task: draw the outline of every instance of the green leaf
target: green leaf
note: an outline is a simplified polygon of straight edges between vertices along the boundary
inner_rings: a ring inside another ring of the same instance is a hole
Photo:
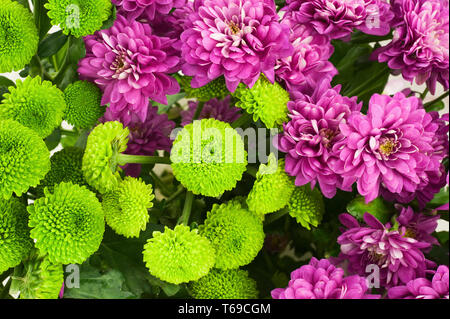
[[[50,135],[43,141],[46,143],[47,147],[50,151],[56,148],[59,144],[61,140],[61,130],[58,128],[54,130],[51,135]]]
[[[3,94],[9,92],[9,87],[14,87],[15,85],[15,83],[9,79],[3,76],[0,76],[0,103],[3,99]]]
[[[446,186],[442,188],[439,193],[435,194],[433,198],[429,203],[429,206],[435,208],[443,205],[449,202],[449,188],[450,187]]]
[[[359,220],[363,220],[363,217],[366,212],[371,214],[377,218],[383,224],[388,222],[391,218],[395,211],[391,204],[387,203],[382,198],[377,198],[366,205],[364,197],[358,196],[347,205],[347,211],[353,216]]]
[[[185,97],[185,93],[177,93],[179,94],[171,95],[167,96],[168,104],[166,105],[155,102],[152,103],[153,105],[158,107],[158,114],[165,113],[169,110],[171,106],[180,100]]]
[[[445,107],[445,105],[443,101],[441,100],[442,101],[437,101],[437,102],[431,105],[426,107],[426,111],[428,112],[435,111],[440,111],[444,109]]]
[[[17,2],[23,6],[28,9],[30,9],[28,0],[12,0],[16,2]]]
[[[109,29],[109,28],[113,26],[115,19],[116,21],[117,15],[117,10],[115,6],[112,6],[112,10],[111,14],[108,19],[104,22],[101,28],[101,30]]]
[[[38,55],[41,59],[49,57],[57,53],[64,45],[67,42],[68,36],[62,33],[62,31],[58,31],[47,36],[43,39],[39,45],[38,50]]]
[[[48,11],[44,6],[44,4],[48,1],[44,0],[33,0],[34,13],[35,23],[39,32],[39,39],[43,39],[51,27],[51,23],[47,13],[48,13]]]

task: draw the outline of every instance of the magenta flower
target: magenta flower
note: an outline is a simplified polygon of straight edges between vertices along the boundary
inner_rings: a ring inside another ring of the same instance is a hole
[[[239,108],[230,105],[231,96],[227,96],[225,99],[220,101],[215,98],[205,103],[201,111],[198,119],[202,119],[213,118],[225,122],[231,123],[238,119],[241,116]],[[196,102],[190,101],[188,110],[182,111],[181,114],[182,120],[181,125],[184,126],[188,124],[192,123],[195,113],[200,103]]]
[[[339,218],[341,222],[347,229],[338,237],[337,241],[341,246],[340,260],[348,260],[348,268],[351,273],[355,273],[362,276],[366,275],[366,267],[370,265],[375,265],[379,267],[380,279],[380,285],[386,287],[396,286],[403,283],[407,283],[416,278],[425,276],[426,271],[433,263],[426,260],[422,251],[424,248],[428,248],[431,245],[406,236],[404,227],[397,230],[390,230],[382,224],[372,214],[364,213],[364,220],[367,225],[362,227],[355,218],[348,214],[341,214]]]
[[[131,122],[132,115],[136,114],[141,121],[145,121],[147,114],[149,99],[162,103],[167,103],[166,95],[176,94],[180,89],[177,80],[167,74],[178,71],[179,58],[175,55],[176,51],[172,47],[174,40],[153,35],[149,26],[136,21],[129,21],[122,16],[118,16],[113,26],[109,29],[96,32],[94,35],[85,37],[86,51],[86,57],[80,60],[78,70],[81,79],[95,82],[103,91],[102,105],[109,104],[109,112],[116,118],[120,118],[125,125]]]
[[[319,80],[326,79],[330,82],[337,73],[336,68],[328,60],[333,53],[334,49],[328,37],[318,34],[314,29],[302,24],[293,24],[290,19],[285,19],[284,23],[288,24],[291,28],[290,35],[290,40],[295,50],[292,55],[279,60],[277,65],[276,72],[277,79],[284,81],[288,90],[292,92],[301,91],[306,87],[315,87]]]
[[[404,285],[393,287],[388,290],[388,295],[389,299],[449,299],[449,268],[445,265],[438,266],[438,268],[431,281],[425,278],[418,278],[411,281]]]
[[[372,295],[367,292],[368,288],[365,279],[357,275],[346,277],[342,268],[338,268],[331,264],[329,260],[325,259],[318,260],[313,257],[308,264],[301,267],[291,273],[291,279],[287,288],[280,288],[272,290],[271,294],[273,299],[379,299],[380,295]]]
[[[261,72],[273,83],[275,78],[274,71],[277,59],[291,55],[293,49],[289,41],[289,29],[287,25],[279,23],[274,0],[204,0],[195,3],[195,12],[189,15],[185,24],[185,31],[181,34],[182,46],[182,57],[185,61],[181,69],[185,75],[193,76],[192,87],[198,88],[223,75],[228,88],[231,92],[235,91],[241,81],[251,88],[259,77]]]
[[[365,197],[367,203],[378,197],[381,187],[393,194],[414,193],[422,182],[421,176],[425,176],[425,171],[434,171],[439,169],[434,163],[429,155],[433,152],[432,142],[438,128],[431,115],[424,110],[419,99],[415,97],[406,97],[401,93],[397,93],[392,97],[385,95],[374,94],[370,100],[367,115],[354,113],[349,117],[347,123],[340,124],[340,130],[345,138],[342,142],[336,145],[334,151],[339,152],[341,161],[337,162],[336,171],[342,174],[344,178],[344,187],[348,187],[356,180],[359,193]]]
[[[333,39],[347,38],[355,28],[366,33],[376,35],[385,35],[389,33],[390,29],[390,22],[394,16],[390,9],[389,2],[382,0],[349,0],[345,1],[339,0],[286,0],[287,5],[283,10],[287,12],[287,16],[291,18],[297,23],[311,25],[319,34],[326,35]]]
[[[413,82],[414,78],[417,84],[422,84],[426,82],[431,93],[434,94],[436,86],[436,82],[440,82],[443,86],[445,90],[449,90],[449,13],[448,0],[398,0],[393,3],[400,21],[396,23],[393,40],[385,46],[378,49],[374,53],[380,62],[387,62],[389,67],[402,73],[404,79]]]
[[[295,184],[299,186],[310,183],[313,188],[318,181],[323,195],[331,199],[336,193],[336,188],[350,191],[352,187],[343,187],[343,180],[340,175],[335,173],[334,169],[339,159],[339,153],[332,147],[337,143],[341,142],[344,138],[340,130],[340,124],[345,123],[351,113],[360,111],[362,103],[357,104],[357,98],[344,97],[339,94],[340,86],[332,88],[327,80],[318,84],[314,92],[308,96],[301,93],[296,94],[297,99],[288,103],[290,121],[284,124],[284,132],[279,135],[277,148],[286,153],[285,169],[288,174],[296,177]]]
[[[152,20],[158,15],[165,15],[169,13],[173,7],[178,8],[183,6],[186,4],[186,0],[112,0],[112,3],[118,7],[118,13],[124,16],[130,21],[140,19],[147,20],[147,22]]]

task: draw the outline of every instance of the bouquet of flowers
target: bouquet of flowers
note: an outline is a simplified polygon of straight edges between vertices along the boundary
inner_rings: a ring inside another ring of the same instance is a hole
[[[448,165],[449,149],[449,0],[25,0],[0,0],[0,161],[0,298],[42,299],[65,298],[328,299],[449,299]],[[392,91],[391,79],[403,79],[411,85]]]

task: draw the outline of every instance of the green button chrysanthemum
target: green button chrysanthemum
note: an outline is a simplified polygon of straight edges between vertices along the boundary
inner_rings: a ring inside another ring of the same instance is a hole
[[[15,293],[20,292],[20,299],[58,299],[64,280],[64,274],[62,264],[53,264],[49,261],[48,257],[40,253],[37,249],[33,249],[28,257],[23,262],[23,263],[15,268],[11,288],[11,292]]]
[[[186,76],[176,76],[179,82],[181,87],[186,94],[186,98],[195,98],[201,102],[206,102],[214,98],[219,100],[223,100],[226,96],[231,95],[226,86],[224,77],[220,77],[210,82],[204,86],[199,88],[192,88],[191,83],[192,77]]]
[[[79,128],[89,128],[97,123],[99,118],[102,117],[105,111],[105,107],[101,105],[101,100],[102,94],[100,89],[93,83],[86,81],[78,81],[69,85],[64,91],[64,95],[67,106],[64,117],[67,122],[72,125]]]
[[[189,284],[189,289],[192,296],[196,299],[254,299],[258,298],[258,292],[255,280],[249,277],[247,271],[236,269],[226,270],[212,269],[209,274],[199,280]]]
[[[5,73],[22,69],[32,58],[37,53],[39,39],[38,35],[38,31],[35,25],[33,16],[30,11],[15,1],[7,0],[0,0],[0,73]]]
[[[111,192],[104,194],[102,203],[106,218],[107,224],[118,234],[128,237],[139,237],[140,231],[144,231],[149,220],[149,216],[148,209],[153,206],[152,200],[154,199],[152,185],[146,183],[140,179],[134,178],[128,176]]]
[[[164,281],[175,284],[179,284],[197,280],[206,275],[214,265],[215,259],[215,252],[210,242],[204,237],[199,235],[197,230],[190,230],[190,228],[184,225],[177,225],[173,231],[166,227],[164,233],[158,232],[153,232],[153,238],[149,239],[144,248],[143,254],[145,263],[151,274]]]
[[[285,90],[277,83],[272,84],[262,75],[251,89],[250,89],[241,83],[233,95],[238,99],[236,106],[246,110],[248,113],[253,114],[253,120],[256,122],[259,118],[265,124],[267,128],[274,128],[288,120],[287,115],[288,111],[287,104],[290,100],[289,93]]]
[[[288,206],[289,210],[289,214],[297,220],[301,225],[309,230],[311,225],[315,227],[319,225],[322,220],[325,208],[322,194],[317,188],[311,189],[310,185],[305,185],[300,187],[296,187],[293,192]]]
[[[200,121],[195,121],[191,124],[187,125],[178,134],[174,142],[171,153],[171,157],[173,172],[177,180],[196,195],[200,194],[205,196],[216,197],[222,195],[225,191],[233,189],[242,177],[247,165],[247,156],[241,136],[227,123],[212,119],[204,119]]]
[[[34,77],[27,77],[23,82],[19,79],[16,83],[16,87],[10,87],[10,92],[5,94],[2,102],[0,106],[0,119],[12,119],[34,130],[43,138],[49,136],[53,131],[57,127],[61,124],[66,106],[64,99],[63,91],[60,90],[49,81],[44,81],[38,76]]]
[[[36,187],[45,176],[50,168],[50,153],[42,139],[38,136],[36,132],[12,120],[0,120],[0,198],[7,199],[11,197],[14,192],[19,197],[31,187]]]
[[[100,30],[103,24],[109,17],[112,12],[112,5],[110,0],[49,0],[45,7],[49,10],[48,15],[51,20],[52,25],[59,25],[65,34],[71,34],[76,37],[86,36],[94,33],[95,31]]]
[[[273,154],[270,155],[268,165],[262,164],[257,174],[257,179],[254,184],[252,189],[248,196],[247,203],[250,210],[260,215],[271,213],[283,208],[288,204],[295,187],[294,181],[289,177],[284,168],[285,164],[284,160],[280,159],[277,166],[277,161]]]
[[[15,267],[27,256],[33,245],[28,226],[28,215],[25,204],[19,199],[13,196],[11,199],[7,200],[0,199],[0,274],[2,273],[11,267]]]
[[[123,127],[122,123],[115,121],[97,125],[90,134],[88,138],[84,156],[83,157],[82,168],[86,181],[99,192],[103,194],[111,191],[118,186],[121,179],[118,169],[117,160],[117,155],[125,151],[127,147],[129,130]]]
[[[63,264],[78,263],[80,264],[96,251],[97,251],[102,240],[105,227],[104,215],[101,204],[94,193],[90,191],[85,187],[69,183],[62,183],[55,186],[53,193],[44,190],[45,196],[36,200],[32,206],[28,206],[28,211],[30,214],[29,226],[32,228],[30,232],[32,238],[36,240],[35,245],[41,252],[48,254],[50,262]]]
[[[238,200],[233,200],[229,202],[221,205],[215,204],[212,209],[208,214],[204,224],[199,227],[200,234],[204,236],[210,240],[216,252],[216,261],[215,268],[224,269],[232,269],[249,264],[256,256],[263,246],[265,236],[262,222],[259,217],[242,206]]]
[[[43,180],[36,189],[37,196],[40,197],[44,195],[44,189],[48,188],[51,193],[53,190],[54,186],[62,182],[69,182],[84,186],[88,186],[84,178],[82,170],[82,159],[84,153],[82,149],[75,147],[67,147],[62,150],[57,152],[50,158],[51,168]]]

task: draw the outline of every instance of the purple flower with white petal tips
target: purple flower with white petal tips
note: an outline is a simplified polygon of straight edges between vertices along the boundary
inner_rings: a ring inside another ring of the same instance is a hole
[[[378,49],[374,52],[374,56],[381,62],[387,62],[389,67],[402,73],[403,78],[412,82],[415,80],[418,85],[426,83],[432,94],[435,94],[436,82],[441,83],[445,90],[449,90],[449,11],[448,0],[396,0],[393,4],[396,14],[396,27],[393,34],[393,40],[385,46]]]
[[[184,61],[182,68],[183,74],[194,77],[191,84],[194,89],[203,86],[222,75],[224,75],[228,89],[233,93],[241,82],[252,88],[262,72],[273,83],[275,78],[274,69],[278,59],[291,55],[293,49],[289,41],[289,29],[287,25],[279,23],[279,19],[274,1],[270,0],[203,0],[194,3],[195,11],[189,15],[185,24],[185,31],[181,34],[182,46],[182,57]]]
[[[411,281],[404,285],[393,287],[388,290],[388,295],[389,299],[449,299],[449,268],[445,264],[438,267],[431,281],[425,278],[418,278]]]
[[[172,8],[180,8],[186,4],[186,0],[112,0],[112,3],[118,7],[118,13],[126,17],[129,21],[135,20],[144,19],[148,22],[154,19],[158,15],[164,15],[169,14]]]
[[[391,230],[378,221],[372,214],[365,213],[363,218],[367,226],[361,226],[355,218],[348,214],[341,214],[339,218],[341,222],[347,229],[338,237],[337,241],[341,248],[340,260],[348,260],[348,269],[351,273],[355,273],[362,276],[367,275],[366,271],[366,267],[370,265],[375,265],[379,267],[380,279],[380,285],[384,287],[389,287],[408,282],[416,278],[425,276],[426,272],[433,264],[425,258],[422,250],[428,248],[431,244],[405,236],[405,229]]]
[[[226,98],[220,101],[215,98],[210,100],[205,103],[201,111],[198,119],[202,119],[213,118],[220,121],[225,122],[231,123],[238,119],[241,116],[239,108],[230,105],[231,96],[227,96]],[[182,119],[181,125],[184,126],[193,122],[194,115],[199,105],[199,102],[190,101],[188,110],[180,112]]]
[[[291,279],[287,288],[280,288],[272,290],[271,294],[273,299],[379,299],[380,295],[372,295],[368,293],[368,289],[366,279],[357,275],[351,276],[345,276],[344,270],[331,264],[329,260],[325,259],[318,260],[313,257],[308,264],[301,267],[291,273]]]
[[[385,35],[389,33],[390,29],[390,22],[394,16],[390,9],[389,2],[382,0],[348,0],[344,1],[340,0],[286,0],[287,5],[283,10],[287,12],[286,15],[299,24],[311,25],[320,34],[329,36],[332,39],[340,39],[349,37],[354,28],[366,33],[376,35]]]
[[[432,143],[439,125],[433,122],[433,117],[423,109],[420,99],[413,97],[406,98],[402,93],[398,93],[393,96],[374,94],[370,100],[367,115],[354,113],[349,117],[347,123],[340,124],[340,130],[345,138],[342,142],[335,145],[335,151],[340,153],[341,161],[337,162],[336,171],[344,176],[344,186],[348,187],[356,181],[359,193],[364,196],[367,203],[378,197],[381,187],[394,194],[414,193],[423,182],[421,178],[426,172],[440,170],[437,162],[430,160],[433,150]]]
[[[172,47],[174,40],[153,35],[149,25],[134,21],[127,21],[123,16],[118,16],[114,24],[110,29],[99,31],[92,35],[84,38],[86,46],[86,57],[80,60],[78,70],[81,79],[94,82],[103,90],[102,105],[110,104],[109,110],[115,118],[119,118],[126,125],[130,122],[133,114],[137,115],[141,121],[145,121],[150,98],[159,103],[167,103],[166,95],[178,94],[180,88],[176,79],[168,75],[178,70],[180,60],[176,55],[176,50]]]
[[[284,124],[284,132],[279,135],[277,143],[278,149],[286,153],[285,170],[290,175],[296,177],[295,184],[301,186],[310,183],[313,188],[318,182],[322,193],[329,198],[333,197],[336,193],[336,188],[350,191],[351,187],[343,188],[343,178],[333,170],[339,160],[339,153],[332,147],[337,143],[341,142],[344,138],[340,130],[340,124],[345,122],[352,112],[359,112],[363,103],[357,103],[356,97],[350,98],[339,95],[340,85],[332,88],[328,81],[324,80],[318,84],[314,92],[308,95],[297,92],[295,100],[288,103],[290,121]]]

